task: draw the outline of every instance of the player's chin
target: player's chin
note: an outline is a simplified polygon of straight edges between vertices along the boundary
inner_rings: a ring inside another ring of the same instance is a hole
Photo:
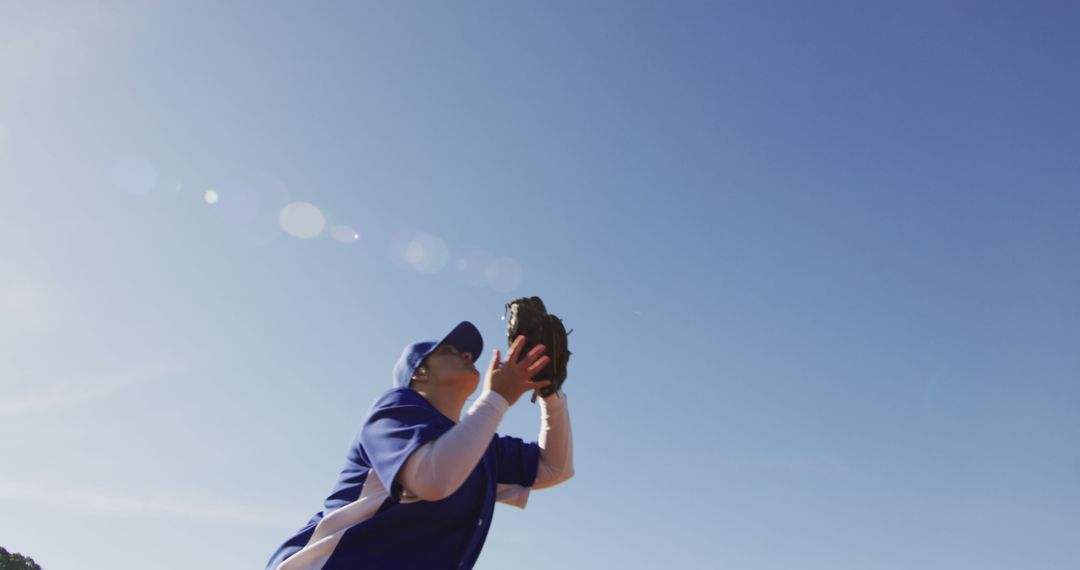
[[[478,370],[473,369],[465,372],[462,377],[463,383],[471,387],[472,390],[474,390],[479,386],[480,380],[480,374]]]

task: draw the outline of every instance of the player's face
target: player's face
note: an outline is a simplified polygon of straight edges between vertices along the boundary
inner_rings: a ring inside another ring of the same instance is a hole
[[[436,348],[426,359],[426,368],[429,379],[435,383],[460,385],[469,388],[470,392],[478,385],[480,375],[473,360],[475,356],[470,353],[463,353],[451,345],[443,344]]]

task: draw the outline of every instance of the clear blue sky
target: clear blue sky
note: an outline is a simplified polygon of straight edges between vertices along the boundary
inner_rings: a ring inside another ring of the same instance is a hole
[[[908,569],[1080,568],[1080,111],[1080,9],[1071,2],[536,2],[206,3],[6,2],[0,9],[0,545],[36,558],[47,570],[259,568],[282,540],[320,507],[368,404],[390,384],[390,370],[404,343],[442,335],[461,319],[475,321],[490,347],[503,343],[502,303],[516,295],[539,294],[574,328],[568,386],[575,430],[576,478],[533,496],[525,512],[501,506],[478,568],[551,569],[545,545],[557,544],[559,568]],[[535,437],[538,409],[522,400],[503,422],[502,433]]]

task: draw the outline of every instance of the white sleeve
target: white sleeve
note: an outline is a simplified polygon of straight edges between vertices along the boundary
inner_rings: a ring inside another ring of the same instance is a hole
[[[521,509],[525,509],[529,496],[531,488],[520,485],[512,484],[498,484],[496,492],[496,501],[500,503],[506,504],[517,507]]]
[[[540,398],[541,416],[541,424],[538,442],[541,450],[536,480],[532,488],[539,489],[554,486],[567,480],[574,475],[573,461],[572,436],[566,395],[560,392],[546,398]]]
[[[398,477],[406,491],[422,500],[435,501],[448,497],[460,487],[479,462],[490,444],[503,415],[509,407],[509,403],[499,394],[489,391],[483,393],[469,409],[464,419],[438,438],[417,448],[406,461]]]

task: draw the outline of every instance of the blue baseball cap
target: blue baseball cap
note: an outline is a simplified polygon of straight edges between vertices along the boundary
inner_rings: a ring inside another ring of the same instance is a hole
[[[483,348],[483,340],[478,328],[469,321],[462,321],[441,340],[431,340],[414,343],[405,347],[393,370],[394,387],[408,387],[415,371],[422,361],[441,344],[448,343],[463,353],[467,352],[472,354],[474,362],[480,358]]]

